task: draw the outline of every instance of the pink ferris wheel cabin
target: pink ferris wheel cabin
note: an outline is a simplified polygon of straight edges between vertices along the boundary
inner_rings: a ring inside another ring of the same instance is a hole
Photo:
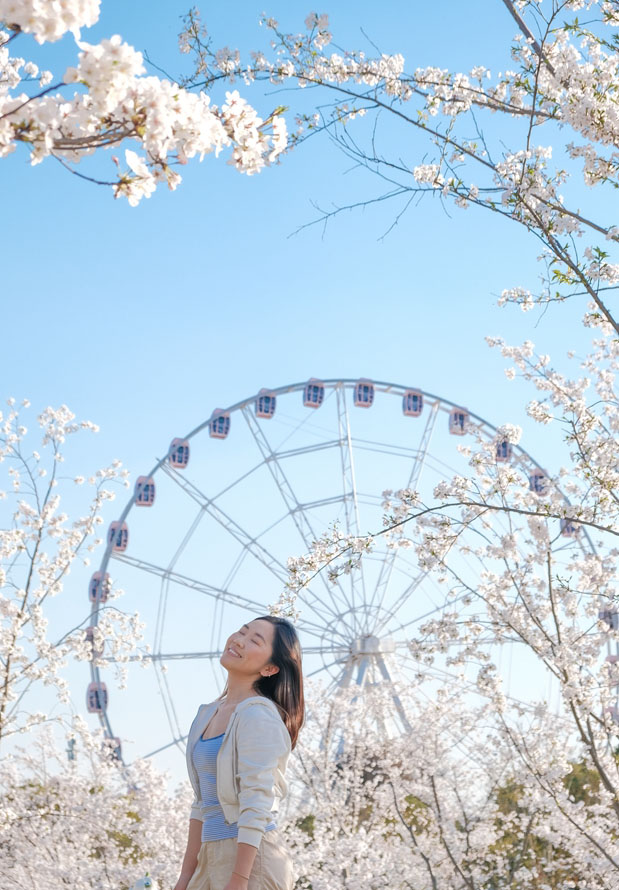
[[[303,393],[303,406],[310,408],[317,408],[321,406],[324,400],[325,388],[323,383],[315,378],[311,378],[305,386]]]
[[[228,436],[230,429],[230,414],[218,408],[213,411],[209,424],[209,436],[213,438],[224,439]]]
[[[374,399],[374,394],[375,390],[374,385],[371,381],[364,378],[360,378],[355,385],[354,390],[354,404],[358,407],[368,408],[372,406]]]
[[[511,443],[505,439],[500,441],[496,445],[496,461],[500,463],[505,463],[511,460],[513,450]]]
[[[406,416],[416,417],[420,416],[423,410],[423,394],[417,390],[407,390],[403,397],[403,414]]]
[[[560,524],[561,535],[565,537],[571,538],[575,538],[579,535],[580,529],[580,525],[571,519],[561,519]]]
[[[264,419],[269,419],[274,416],[276,407],[276,396],[266,389],[261,389],[255,403],[255,413],[256,417]]]
[[[127,549],[128,541],[128,528],[126,523],[112,522],[109,527],[107,539],[108,543],[112,543],[112,550],[119,552],[123,552]]]
[[[537,469],[530,474],[529,479],[529,490],[537,494],[541,495],[545,494],[548,480],[546,474],[541,470]]]
[[[135,489],[135,498],[134,502],[136,506],[152,506],[155,499],[155,485],[153,477],[139,476],[136,482]]]
[[[460,408],[455,408],[450,412],[449,419],[449,434],[456,435],[462,436],[466,434],[469,418],[468,410]]]
[[[104,574],[100,571],[96,571],[92,576],[89,583],[89,600],[93,603],[105,603],[109,596],[111,585],[110,575],[107,573]]]
[[[120,761],[122,757],[122,743],[120,737],[109,737],[104,739],[103,744],[103,748],[106,754],[113,760]]]
[[[87,709],[89,713],[101,713],[107,709],[108,701],[108,694],[106,684],[102,682],[91,682],[87,689]]]
[[[171,443],[169,451],[169,462],[172,467],[176,469],[185,469],[188,464],[190,451],[189,447],[189,443],[186,439],[178,438],[174,438]]]
[[[104,650],[104,640],[95,641],[95,636],[96,626],[92,625],[87,627],[85,633],[87,642],[91,648],[92,659],[100,658],[103,654]]]

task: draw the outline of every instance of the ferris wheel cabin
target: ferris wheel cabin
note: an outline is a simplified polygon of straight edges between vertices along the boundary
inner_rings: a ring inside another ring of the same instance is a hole
[[[303,393],[303,406],[310,408],[316,408],[320,407],[324,400],[325,388],[321,381],[314,378],[311,378],[305,386]]]
[[[104,644],[102,640],[98,645],[95,641],[95,634],[96,626],[92,625],[87,627],[85,633],[87,643],[91,646],[91,655],[93,659],[101,657],[104,650]]]
[[[209,423],[209,436],[218,439],[224,439],[228,436],[230,429],[230,415],[221,409],[215,409],[212,414]]]
[[[500,463],[505,463],[511,460],[513,450],[511,443],[505,439],[500,441],[496,445],[496,461]]]
[[[135,489],[135,506],[152,506],[155,499],[155,484],[152,477],[139,476],[136,482]]]
[[[172,467],[176,469],[185,469],[188,463],[190,450],[189,447],[189,443],[186,439],[174,438],[171,443],[169,451],[169,462]]]
[[[529,477],[529,490],[537,494],[542,495],[546,493],[547,477],[545,473],[541,470],[535,470]]]
[[[89,583],[89,598],[92,603],[105,603],[108,599],[111,586],[110,574],[97,571],[92,576]]]
[[[464,436],[466,433],[469,420],[469,414],[465,409],[455,408],[451,410],[449,417],[449,433],[453,435]]]
[[[123,552],[127,549],[128,541],[128,528],[126,523],[112,522],[109,527],[107,539],[108,544],[112,543],[112,549],[117,552]]]
[[[602,610],[598,612],[598,618],[606,624],[610,630],[619,630],[619,612],[612,610]]]
[[[561,519],[560,527],[562,536],[570,538],[575,538],[579,535],[580,528],[579,524],[570,519]]]
[[[256,417],[264,419],[269,419],[274,416],[276,407],[276,397],[268,389],[261,389],[255,402],[255,413]]]
[[[354,391],[354,406],[359,407],[368,408],[372,406],[374,399],[375,390],[374,385],[371,381],[365,379],[361,379],[355,384]]]
[[[122,745],[120,737],[108,737],[104,739],[102,746],[105,754],[115,761],[120,761],[122,757]]]
[[[423,408],[423,395],[420,391],[414,390],[407,390],[403,397],[403,412],[404,416],[417,417],[421,415]]]
[[[108,694],[106,684],[102,682],[92,682],[88,685],[87,692],[87,709],[89,713],[101,713],[107,709],[108,701]]]

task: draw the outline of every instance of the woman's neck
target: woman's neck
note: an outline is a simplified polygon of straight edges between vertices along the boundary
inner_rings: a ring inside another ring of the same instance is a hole
[[[257,695],[256,691],[254,690],[252,681],[248,682],[246,678],[236,678],[229,675],[228,680],[225,701],[231,704],[236,704],[247,698]]]

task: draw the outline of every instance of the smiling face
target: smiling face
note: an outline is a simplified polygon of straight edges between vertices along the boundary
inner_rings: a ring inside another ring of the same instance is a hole
[[[254,619],[249,624],[245,624],[227,639],[223,653],[220,658],[221,665],[229,671],[250,677],[271,676],[280,670],[271,662],[275,628],[270,622],[260,619]]]

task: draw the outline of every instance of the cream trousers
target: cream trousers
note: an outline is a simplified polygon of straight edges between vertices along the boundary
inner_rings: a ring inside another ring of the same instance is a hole
[[[248,890],[292,890],[294,883],[291,858],[277,828],[264,833],[248,882]],[[237,849],[237,838],[224,839],[203,842],[199,851],[197,867],[188,885],[186,890],[222,890],[230,879],[235,862]]]

